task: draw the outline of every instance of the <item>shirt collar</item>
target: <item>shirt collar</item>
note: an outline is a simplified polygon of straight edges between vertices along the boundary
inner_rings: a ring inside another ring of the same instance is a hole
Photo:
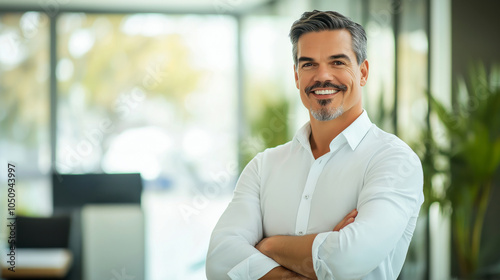
[[[365,136],[373,124],[369,118],[365,110],[363,110],[363,113],[349,126],[340,134],[343,134],[350,146],[354,151],[361,141]]]
[[[363,110],[363,113],[350,125],[335,138],[330,144],[330,149],[334,143],[338,143],[339,137],[344,137],[353,151],[354,151],[371,127],[372,123],[367,114],[365,110]],[[307,150],[311,150],[309,139],[311,132],[310,120],[298,130],[294,138]]]
[[[294,138],[307,150],[311,150],[309,139],[311,132],[311,130],[310,121],[307,121],[296,133]]]

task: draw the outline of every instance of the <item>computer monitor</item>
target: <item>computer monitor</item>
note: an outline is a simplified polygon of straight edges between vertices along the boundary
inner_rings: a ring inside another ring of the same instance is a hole
[[[52,177],[53,193],[53,202],[54,210],[72,209],[79,208],[87,204],[141,204],[142,180],[139,173],[103,174],[63,174],[53,173]]]

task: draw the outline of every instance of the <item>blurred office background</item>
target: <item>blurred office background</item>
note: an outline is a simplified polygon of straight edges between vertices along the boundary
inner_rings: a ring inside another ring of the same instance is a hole
[[[500,3],[496,1],[434,0],[193,0],[186,1],[43,0],[1,0],[0,5],[0,164],[2,182],[6,182],[8,161],[17,165],[17,214],[29,217],[48,217],[54,214],[52,174],[140,173],[142,178],[141,208],[144,214],[145,273],[134,279],[204,279],[204,263],[211,231],[228,202],[240,171],[254,155],[265,148],[289,141],[308,116],[300,101],[293,77],[291,46],[288,36],[290,25],[306,10],[336,10],[362,24],[367,31],[370,78],[364,92],[364,106],[373,122],[385,130],[396,134],[416,150],[426,166],[426,202],[400,279],[449,279],[473,275],[477,278],[493,279],[500,277],[500,231],[496,217],[500,209],[495,203],[500,197],[498,176],[489,177],[490,187],[475,192],[486,193],[487,202],[480,202],[484,215],[472,218],[470,229],[481,220],[481,226],[471,234],[481,238],[480,246],[464,254],[477,258],[463,262],[463,255],[452,214],[461,204],[450,198],[453,175],[449,157],[439,151],[453,146],[454,141],[435,112],[430,109],[429,94],[451,112],[459,110],[464,90],[466,99],[471,65],[483,64],[477,72],[493,89],[500,86],[493,67],[500,61],[498,28]],[[495,144],[500,134],[498,127],[485,133]],[[107,279],[113,279],[123,267],[112,265]],[[1,210],[6,208],[6,184],[1,187]],[[2,226],[2,247],[6,246],[7,233]],[[485,153],[500,153],[499,145]],[[480,212],[473,201],[471,213]],[[0,210],[0,216],[4,222],[7,214]],[[493,166],[493,174],[498,174],[498,168]]]

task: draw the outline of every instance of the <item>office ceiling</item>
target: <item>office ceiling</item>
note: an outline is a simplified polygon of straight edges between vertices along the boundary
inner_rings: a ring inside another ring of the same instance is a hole
[[[61,10],[67,11],[68,10],[103,11],[107,10],[128,11],[147,11],[170,12],[178,12],[213,13],[217,14],[232,13],[240,13],[257,8],[268,3],[276,2],[274,0],[0,0],[0,11],[8,9],[24,9],[43,10],[50,12]]]

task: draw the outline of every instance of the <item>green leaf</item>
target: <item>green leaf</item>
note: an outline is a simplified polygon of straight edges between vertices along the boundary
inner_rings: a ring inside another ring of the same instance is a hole
[[[438,101],[430,94],[431,109],[435,112],[442,123],[445,127],[447,131],[450,135],[451,138],[457,135],[463,135],[464,131],[464,127],[463,120],[458,116],[447,110],[443,104]]]

